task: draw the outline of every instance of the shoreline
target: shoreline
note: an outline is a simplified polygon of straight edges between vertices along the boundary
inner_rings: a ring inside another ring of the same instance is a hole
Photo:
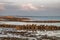
[[[60,23],[60,21],[56,20],[57,21],[52,21],[46,20],[48,21],[21,21],[24,22],[31,22],[42,23]]]
[[[60,21],[47,21],[49,20],[45,21],[35,21],[25,20],[21,21],[15,20],[5,20],[6,21],[18,22],[22,22],[31,23],[60,23]],[[5,21],[3,20],[1,20],[0,21]]]
[[[39,23],[60,23],[60,20],[33,20],[29,18],[20,18],[12,16],[0,16],[0,21],[12,21],[23,22],[32,22],[36,23],[34,22]]]

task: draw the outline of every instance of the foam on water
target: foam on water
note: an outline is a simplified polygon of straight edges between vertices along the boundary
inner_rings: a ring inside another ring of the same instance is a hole
[[[60,23],[35,23],[23,22],[19,22],[7,21],[0,21],[0,24],[5,24],[16,25],[25,25],[29,24],[30,25],[34,24],[39,25],[51,25],[60,26]]]

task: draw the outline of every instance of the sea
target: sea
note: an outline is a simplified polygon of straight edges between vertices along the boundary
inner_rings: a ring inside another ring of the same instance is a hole
[[[28,18],[32,19],[33,20],[60,20],[60,16],[14,16],[17,17]]]
[[[5,24],[18,25],[25,25],[29,24],[33,25],[31,24],[42,25],[51,25],[60,26],[60,23],[59,22],[55,23],[39,23],[31,22],[33,23],[29,22],[22,22],[10,21],[0,21],[0,24]],[[24,18],[28,18],[32,20],[36,20],[38,21],[41,20],[39,21],[43,20],[45,21],[46,20],[59,20],[60,22],[60,16],[15,16],[13,17]]]

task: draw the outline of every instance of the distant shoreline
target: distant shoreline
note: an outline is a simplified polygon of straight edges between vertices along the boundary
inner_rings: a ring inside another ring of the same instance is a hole
[[[41,23],[60,23],[60,20],[33,20],[29,18],[20,18],[12,16],[0,16],[0,21],[12,21],[23,22],[30,22]]]
[[[27,21],[29,20],[25,21],[16,21],[12,20],[15,22],[25,22],[29,23],[27,22],[34,23],[60,23],[60,21]],[[4,21],[2,20],[0,20],[0,21]],[[7,21],[8,21],[8,20],[7,19]]]
[[[60,23],[60,21],[50,21],[46,20],[48,21],[21,21],[24,22],[31,22],[42,23]]]

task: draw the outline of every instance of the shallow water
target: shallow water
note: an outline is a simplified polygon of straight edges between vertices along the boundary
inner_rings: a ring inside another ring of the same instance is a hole
[[[51,25],[60,26],[60,23],[36,23],[24,22],[19,22],[7,21],[0,21],[0,24],[6,24],[17,25],[25,25],[29,24],[30,25],[34,24],[39,25]]]
[[[60,16],[15,16],[17,17],[28,18],[32,19],[33,20],[60,20]]]

